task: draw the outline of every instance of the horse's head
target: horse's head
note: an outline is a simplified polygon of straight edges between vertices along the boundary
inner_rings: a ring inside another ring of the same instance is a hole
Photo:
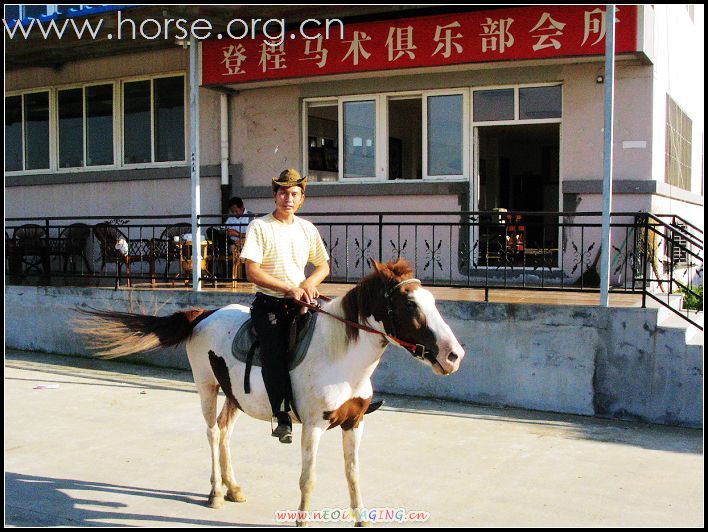
[[[413,270],[403,258],[384,264],[372,261],[375,272],[370,278],[377,280],[379,299],[374,316],[377,320],[382,322],[387,333],[406,342],[423,346],[422,352],[417,353],[424,362],[430,364],[436,374],[448,375],[458,370],[465,353],[462,347],[436,307],[433,295],[421,285],[420,281],[413,278]]]

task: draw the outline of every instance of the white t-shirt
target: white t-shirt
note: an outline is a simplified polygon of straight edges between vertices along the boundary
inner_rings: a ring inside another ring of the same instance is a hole
[[[246,240],[240,255],[242,261],[248,259],[260,264],[262,271],[282,281],[298,287],[306,280],[305,268],[308,263],[318,266],[329,260],[328,254],[319,232],[312,223],[296,216],[292,224],[286,224],[276,219],[271,213],[263,217],[255,219],[248,228]],[[257,291],[276,297],[284,297],[283,293],[258,286]]]
[[[248,211],[245,209],[241,217],[232,216],[228,217],[223,226],[227,229],[231,229],[236,230],[242,233],[246,232],[248,226],[253,219]],[[241,237],[235,236],[230,236],[231,241],[237,241]]]

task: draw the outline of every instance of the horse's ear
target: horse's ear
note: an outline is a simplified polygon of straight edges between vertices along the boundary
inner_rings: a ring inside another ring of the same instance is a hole
[[[383,263],[379,263],[379,262],[372,258],[370,258],[369,261],[370,264],[375,273],[382,275],[383,273],[387,268]]]

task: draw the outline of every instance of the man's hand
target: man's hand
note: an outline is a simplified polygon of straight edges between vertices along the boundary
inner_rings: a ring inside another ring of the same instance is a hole
[[[310,301],[309,302],[315,302],[319,296],[319,292],[316,286],[314,286],[306,281],[301,285],[301,288],[307,295]]]
[[[311,300],[309,295],[303,288],[299,287],[291,287],[285,294],[287,298],[291,298],[297,300],[306,302],[311,304]]]

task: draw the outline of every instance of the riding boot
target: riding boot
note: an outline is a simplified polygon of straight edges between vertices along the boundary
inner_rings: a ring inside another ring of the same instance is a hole
[[[292,443],[292,422],[288,413],[282,411],[275,414],[278,421],[278,425],[273,431],[271,436],[278,437],[281,443]]]

